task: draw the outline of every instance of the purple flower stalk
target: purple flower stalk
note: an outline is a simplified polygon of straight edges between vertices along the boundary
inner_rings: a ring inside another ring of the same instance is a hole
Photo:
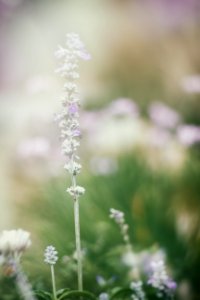
[[[64,167],[70,174],[71,178],[71,186],[66,190],[72,198],[74,202],[75,237],[76,239],[77,264],[78,282],[78,288],[81,292],[83,288],[82,277],[82,260],[80,236],[79,207],[79,197],[84,194],[85,190],[83,187],[77,185],[76,180],[76,176],[81,170],[81,165],[79,162],[79,157],[77,153],[78,148],[80,145],[79,141],[81,134],[79,123],[79,118],[80,96],[76,81],[79,77],[79,60],[86,60],[90,59],[90,55],[86,50],[78,35],[74,33],[71,33],[66,35],[66,47],[59,46],[55,54],[57,58],[61,60],[61,66],[55,71],[65,78],[64,91],[65,93],[61,100],[63,108],[57,119],[59,120],[59,127],[61,128],[62,148],[62,153],[67,157],[67,162]]]
[[[113,208],[111,208],[110,211],[110,218],[114,219],[114,220],[119,227],[124,241],[126,245],[128,250],[132,249],[131,248],[130,240],[128,232],[129,227],[128,224],[126,224],[124,216],[124,213],[121,211],[117,210]]]
[[[170,296],[173,296],[174,293],[176,288],[176,283],[168,276],[164,262],[165,261],[159,260],[161,261],[153,261],[151,264],[152,272],[150,277],[148,281],[148,284],[152,286],[153,288],[157,289],[157,295],[160,296],[164,294],[166,294]]]

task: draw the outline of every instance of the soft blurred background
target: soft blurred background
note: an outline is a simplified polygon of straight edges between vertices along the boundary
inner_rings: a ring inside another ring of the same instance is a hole
[[[81,152],[83,168],[79,181],[87,190],[81,202],[81,219],[82,243],[84,251],[84,276],[85,288],[98,293],[108,286],[126,285],[140,273],[144,276],[150,260],[157,258],[165,260],[170,274],[179,284],[177,295],[178,299],[200,299],[200,128],[200,2],[196,0],[123,0],[0,0],[0,163],[0,201],[1,206],[0,229],[22,228],[31,232],[33,244],[25,256],[23,264],[35,287],[51,289],[47,266],[43,264],[43,252],[46,245],[53,244],[59,251],[60,261],[57,270],[57,283],[60,288],[64,286],[76,287],[76,269],[74,253],[74,232],[72,203],[65,191],[70,182],[63,168],[64,159],[60,153],[59,131],[53,115],[60,109],[59,98],[62,92],[63,81],[55,73],[56,63],[54,52],[58,44],[64,44],[66,32],[79,33],[93,59],[81,65],[80,86],[83,98],[83,108],[81,118],[83,133]],[[109,218],[109,211],[111,207],[124,211],[135,255],[125,253],[118,227]],[[1,274],[0,299],[17,299],[10,291],[10,279]]]

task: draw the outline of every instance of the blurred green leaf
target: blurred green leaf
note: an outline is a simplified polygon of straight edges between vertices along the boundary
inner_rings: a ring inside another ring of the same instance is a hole
[[[52,294],[42,290],[37,290],[35,291],[34,292],[35,296],[36,295],[39,300],[51,300],[52,298]]]
[[[79,291],[75,290],[73,291],[68,291],[63,293],[59,298],[59,300],[72,299],[84,299],[97,300],[97,299],[94,294],[91,293],[86,291]]]

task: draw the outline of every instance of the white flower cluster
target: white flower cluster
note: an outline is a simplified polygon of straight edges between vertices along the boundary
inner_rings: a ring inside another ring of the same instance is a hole
[[[106,293],[101,293],[99,296],[99,300],[109,300],[109,295]]]
[[[139,281],[135,282],[131,282],[130,287],[134,292],[136,294],[132,295],[132,299],[135,300],[144,300],[145,298],[145,294],[142,287],[143,285],[142,281]]]
[[[129,240],[128,230],[129,226],[125,223],[124,214],[124,213],[120,211],[113,208],[111,208],[110,211],[110,218],[114,219],[115,222],[119,225],[121,232],[122,235],[125,242],[125,243],[129,244],[130,241]]]
[[[56,264],[56,263],[58,259],[58,255],[57,257],[58,252],[56,251],[55,247],[51,246],[47,246],[45,250],[44,257],[45,257],[44,262],[50,265],[52,265]]]
[[[74,186],[76,187],[71,187],[67,189],[67,192],[73,197],[78,197],[84,194],[85,190],[83,187],[79,186]]]
[[[22,254],[31,244],[30,233],[21,229],[15,230],[6,230],[1,233],[0,238],[0,264],[2,264],[4,268],[4,274],[7,276],[11,276],[15,275],[17,285],[20,293],[24,300],[36,300],[33,294],[32,289],[25,274],[23,272],[20,265],[20,258]]]
[[[152,275],[150,279],[149,280],[149,284],[153,286],[153,287],[161,290],[163,289],[165,284],[168,280],[168,276],[166,271],[164,262],[161,260],[159,261],[153,261],[151,264],[152,271]]]
[[[76,176],[81,170],[81,165],[78,163],[79,157],[77,154],[77,150],[80,145],[79,140],[81,133],[79,123],[79,118],[80,96],[76,82],[79,77],[79,60],[86,60],[90,59],[90,55],[85,49],[84,45],[77,34],[71,33],[66,36],[66,48],[59,46],[55,54],[56,57],[61,60],[61,66],[56,70],[61,76],[65,78],[66,82],[64,85],[64,90],[65,94],[62,98],[62,112],[58,115],[57,119],[59,120],[59,127],[61,128],[62,148],[62,153],[66,156],[68,160],[64,167],[72,176]],[[81,187],[76,187],[74,183],[73,186],[68,189],[67,190],[72,197],[76,198],[84,193],[84,189]]]
[[[19,230],[6,230],[1,233],[0,238],[0,253],[4,256],[16,255],[19,256],[31,245],[30,234],[30,233],[21,229],[17,229]]]

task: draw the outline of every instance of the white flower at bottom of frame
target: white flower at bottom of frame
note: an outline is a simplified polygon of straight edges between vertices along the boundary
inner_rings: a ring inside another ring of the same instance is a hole
[[[144,300],[145,298],[145,294],[142,288],[143,284],[142,281],[139,281],[135,282],[131,282],[130,287],[135,293],[136,294],[132,296],[134,296],[133,299]]]
[[[109,300],[109,295],[106,293],[101,293],[99,296],[99,300]]]
[[[84,194],[85,193],[85,189],[83,187],[79,186],[74,186],[76,187],[71,186],[71,187],[67,189],[67,191],[70,195],[74,197],[76,196],[78,197]]]
[[[0,251],[3,255],[7,255],[17,253],[15,254],[20,254],[26,250],[31,244],[30,235],[30,233],[21,229],[17,229],[19,230],[4,230],[0,236]]]

